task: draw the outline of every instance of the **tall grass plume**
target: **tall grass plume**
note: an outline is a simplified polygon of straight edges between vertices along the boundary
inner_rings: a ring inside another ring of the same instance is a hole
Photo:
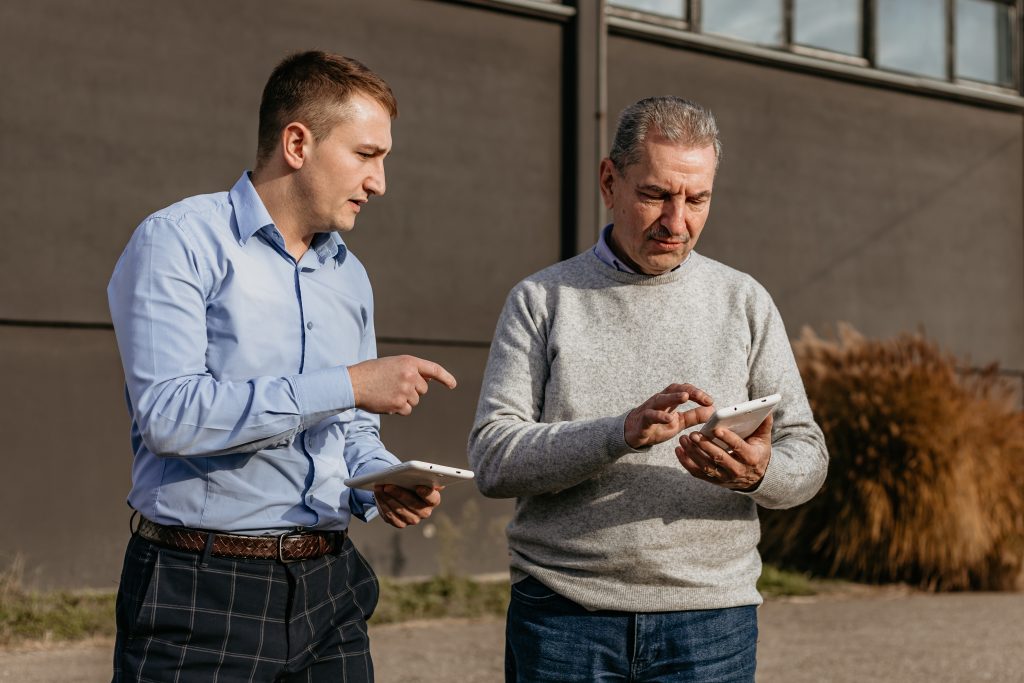
[[[903,334],[888,340],[870,340],[845,325],[829,340],[806,330],[793,346],[814,412],[824,432],[831,458],[829,475],[822,491],[807,504],[787,511],[769,511],[762,515],[762,552],[766,560],[819,575],[875,583],[903,582],[930,590],[1020,589],[1024,562],[1024,416],[1010,386],[994,366],[982,372],[962,374],[955,359],[919,334]]]

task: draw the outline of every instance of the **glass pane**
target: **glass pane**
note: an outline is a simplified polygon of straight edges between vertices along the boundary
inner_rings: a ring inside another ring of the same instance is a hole
[[[723,35],[754,43],[777,46],[783,43],[783,23],[782,0],[704,0],[702,7],[702,32]]]
[[[960,77],[994,84],[1012,86],[1011,46],[1012,40],[1009,5],[978,0],[957,0],[956,11],[956,74]]]
[[[658,14],[681,19],[686,19],[686,0],[609,0],[609,4],[625,8]]]
[[[861,23],[860,12],[862,0],[796,0],[794,7],[794,39],[795,43],[852,55],[861,55]]]
[[[877,39],[877,65],[884,68],[945,79],[946,29],[944,0],[878,0]]]

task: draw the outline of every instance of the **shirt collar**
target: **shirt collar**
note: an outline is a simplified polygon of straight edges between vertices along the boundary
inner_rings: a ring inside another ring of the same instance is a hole
[[[277,243],[283,250],[284,246],[283,240],[273,220],[255,189],[249,171],[244,171],[229,193],[230,199],[235,213],[239,242],[243,245],[255,234],[263,230],[268,238]],[[347,255],[347,247],[339,234],[334,232],[316,234],[310,244],[322,264],[330,258],[336,259],[340,265]]]
[[[608,243],[608,238],[612,228],[612,224],[608,224],[605,228],[600,231],[598,241],[594,248],[595,255],[604,263],[622,272],[635,273],[637,272],[620,260],[611,249]]]
[[[600,231],[598,240],[592,250],[599,260],[621,272],[639,274],[615,255],[608,243],[613,224],[609,223]],[[674,271],[686,263],[692,252],[690,252],[679,265],[672,269]]]

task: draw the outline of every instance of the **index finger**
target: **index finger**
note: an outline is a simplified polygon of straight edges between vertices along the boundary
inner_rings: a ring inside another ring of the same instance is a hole
[[[455,377],[439,364],[425,359],[416,359],[419,361],[417,369],[420,375],[424,378],[429,380],[432,379],[442,383],[450,389],[454,389],[457,385]]]
[[[659,410],[665,410],[670,408],[674,408],[687,402],[688,396],[684,391],[677,393],[663,393],[657,394],[646,401],[643,406],[650,409]]]
[[[682,385],[684,391],[688,393],[691,401],[707,406],[711,406],[714,402],[711,396],[703,390],[689,383]]]

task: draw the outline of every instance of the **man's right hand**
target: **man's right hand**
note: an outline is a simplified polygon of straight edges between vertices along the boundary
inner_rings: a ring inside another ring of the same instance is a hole
[[[628,414],[625,423],[624,434],[626,442],[631,448],[638,449],[664,442],[674,437],[684,429],[707,421],[714,411],[712,398],[705,392],[690,384],[672,384],[650,398]],[[701,405],[688,411],[678,412],[677,407],[691,400]]]
[[[356,407],[371,413],[409,415],[428,389],[428,381],[433,379],[453,390],[456,386],[456,379],[438,363],[407,355],[368,360],[348,367]]]

